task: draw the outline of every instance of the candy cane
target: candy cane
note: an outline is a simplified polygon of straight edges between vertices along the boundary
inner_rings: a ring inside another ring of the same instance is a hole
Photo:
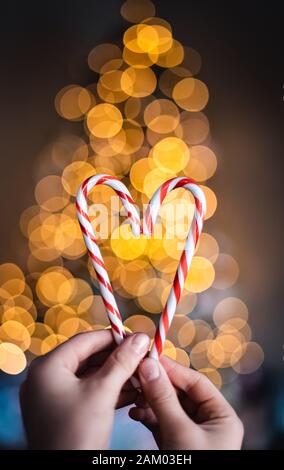
[[[190,191],[194,195],[195,207],[194,216],[186,242],[184,250],[181,257],[167,301],[163,309],[155,335],[154,340],[150,354],[151,357],[158,359],[163,349],[168,331],[173,320],[177,305],[180,299],[184,286],[185,280],[189,270],[198,240],[202,230],[204,218],[206,213],[206,200],[203,192],[193,179],[181,177],[177,177],[167,181],[158,188],[152,197],[145,214],[145,220],[143,226],[144,234],[151,234],[156,221],[161,204],[168,193],[177,188],[184,188]]]
[[[162,312],[155,336],[150,356],[158,359],[163,349],[167,333],[174,317],[175,311],[184,287],[184,283],[188,273],[199,237],[201,233],[206,210],[206,202],[204,194],[200,187],[191,179],[183,177],[176,177],[164,183],[154,194],[146,211],[143,226],[141,224],[138,213],[128,190],[118,179],[112,176],[103,174],[92,176],[83,182],[78,192],[76,203],[77,214],[87,248],[98,279],[100,289],[116,342],[120,344],[125,335],[124,328],[109,279],[106,268],[94,236],[94,231],[88,213],[87,195],[94,186],[100,184],[105,184],[113,188],[121,199],[129,218],[134,236],[139,236],[140,232],[148,236],[152,234],[161,204],[168,193],[173,190],[181,187],[187,189],[193,194],[195,202],[194,216],[186,242],[167,302]]]
[[[100,184],[104,184],[113,188],[120,198],[130,220],[133,234],[138,237],[141,232],[141,225],[139,216],[131,196],[125,185],[116,178],[106,174],[99,174],[88,178],[82,184],[79,189],[76,200],[76,207],[77,215],[87,249],[98,280],[100,290],[116,343],[120,344],[125,335],[125,331],[121,317],[113,292],[105,264],[101,255],[100,250],[96,242],[94,231],[88,213],[88,207],[87,198],[88,194],[93,187]]]

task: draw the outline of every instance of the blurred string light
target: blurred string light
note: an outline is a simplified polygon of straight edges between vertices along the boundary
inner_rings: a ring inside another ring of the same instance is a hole
[[[96,278],[87,256],[80,229],[75,216],[74,197],[82,180],[96,173],[106,172],[120,178],[127,186],[139,207],[147,203],[157,187],[166,180],[177,175],[192,177],[202,185],[207,201],[207,219],[212,217],[217,207],[217,196],[207,183],[218,167],[216,155],[208,146],[209,122],[204,112],[209,96],[207,85],[196,77],[201,67],[201,59],[198,52],[175,39],[169,22],[155,16],[155,7],[150,0],[127,0],[121,7],[122,17],[133,24],[124,32],[121,45],[107,43],[96,46],[88,55],[88,65],[94,73],[94,81],[86,87],[73,84],[61,89],[55,99],[55,108],[60,116],[71,121],[82,121],[84,133],[81,137],[68,135],[51,144],[41,159],[41,177],[34,188],[35,204],[23,211],[20,220],[20,228],[28,242],[27,275],[15,264],[7,263],[0,265],[0,369],[9,374],[19,374],[34,357],[44,354],[78,332],[109,327],[104,306],[96,288]],[[201,236],[165,347],[164,353],[186,366],[190,365],[208,376],[219,388],[238,374],[247,374],[257,369],[264,360],[261,346],[252,341],[247,308],[242,300],[226,295],[226,290],[236,283],[239,272],[238,263],[230,254],[220,253],[219,244],[212,234],[204,232]],[[144,331],[153,339],[157,322],[168,295],[192,218],[193,207],[191,195],[180,189],[168,195],[160,212],[160,218],[152,239],[134,239],[128,224],[107,228],[106,239],[99,241],[112,284],[123,305],[127,331]],[[212,322],[190,318],[198,306],[198,296],[210,288],[224,291],[223,299],[214,307]],[[114,193],[107,187],[101,186],[94,189],[90,196],[90,211],[94,223],[101,229],[97,216],[96,204],[104,204],[107,210],[105,217],[110,222],[112,217],[110,200]],[[122,209],[118,202],[117,213]]]

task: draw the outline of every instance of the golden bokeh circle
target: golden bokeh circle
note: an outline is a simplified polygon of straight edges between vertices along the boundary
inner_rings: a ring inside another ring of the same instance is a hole
[[[221,389],[223,382],[221,374],[214,368],[210,367],[205,367],[207,368],[203,368],[199,369],[199,372],[205,375],[216,387],[216,388]]]
[[[17,345],[20,349],[24,351],[28,349],[30,345],[31,341],[30,334],[28,330],[23,324],[18,321],[8,320],[3,323],[0,327],[0,340],[3,342],[10,342]]]
[[[175,175],[174,171],[161,167],[154,167],[151,171],[147,173],[144,180],[143,189],[143,193],[145,193],[148,198],[151,198],[155,191],[165,182],[170,179],[174,177]]]
[[[210,129],[209,122],[205,114],[201,112],[195,112],[183,111],[180,115],[180,123],[175,130],[175,135],[180,138],[183,139],[186,144],[190,146],[200,144],[208,138]]]
[[[73,196],[77,194],[80,184],[87,178],[94,175],[96,172],[93,166],[87,162],[83,162],[77,161],[73,162],[65,168],[62,174],[62,183],[64,188],[67,193]]]
[[[74,121],[82,119],[87,112],[90,108],[93,102],[93,98],[89,91],[81,86],[75,85],[70,85],[60,90],[56,96],[55,101],[55,107],[59,115],[64,118],[70,120]]]
[[[55,175],[50,175],[41,179],[37,184],[35,188],[35,198],[39,206],[43,208],[44,210],[52,212],[56,212],[63,209],[67,205],[69,201],[69,196],[62,185],[62,181],[60,177]]]
[[[214,265],[216,276],[214,282],[214,287],[219,290],[223,290],[228,288],[235,284],[238,278],[239,274],[239,267],[237,261],[229,254],[222,253],[218,255],[218,256],[216,261]]]
[[[143,192],[144,188],[144,181],[146,176],[155,166],[153,160],[150,158],[146,157],[136,161],[131,167],[130,174],[130,180],[132,184],[138,191]]]
[[[190,358],[187,352],[183,349],[176,347],[175,349],[176,357],[175,359],[177,363],[178,363],[184,367],[189,368],[190,366]]]
[[[172,42],[170,49],[169,49],[165,52],[159,55],[158,59],[156,60],[156,64],[164,68],[170,68],[175,67],[179,65],[183,62],[184,56],[184,49],[181,43],[175,39]]]
[[[177,83],[174,87],[172,95],[176,103],[183,109],[193,112],[198,112],[202,110],[206,105],[208,101],[209,97],[208,89],[206,85],[201,81],[194,78],[190,77],[182,80]]]
[[[36,287],[36,292],[40,300],[44,305],[49,306],[59,304],[63,304],[68,302],[72,295],[72,289],[70,284],[65,284],[70,277],[66,275],[66,271],[57,269],[56,271],[51,269],[41,275],[37,282]]]
[[[41,347],[42,345],[42,341],[47,337],[53,334],[53,330],[48,324],[39,322],[35,322],[34,328],[31,339],[31,343],[29,348],[30,352],[36,356],[40,356],[42,353]]]
[[[258,369],[262,364],[264,360],[264,355],[263,351],[261,347],[258,343],[254,342],[249,342],[239,347],[242,348],[241,352],[238,350],[234,353],[241,356],[238,361],[235,362],[235,358],[233,354],[233,362],[232,366],[235,371],[240,374],[247,374],[252,373]]]
[[[127,0],[122,4],[120,12],[123,18],[132,23],[138,23],[146,18],[155,16],[155,6],[151,0]]]
[[[122,224],[113,231],[111,237],[111,247],[116,256],[122,259],[127,260],[131,260],[137,258],[142,255],[145,251],[147,246],[147,238],[143,235],[136,237],[132,234],[132,230],[130,224]]]
[[[187,318],[186,319],[186,320],[179,330],[177,334],[177,338],[179,345],[183,348],[190,345],[192,342],[195,336],[196,332],[196,328],[194,323],[191,319]]]
[[[94,71],[98,73],[105,73],[109,69],[108,65],[111,61],[111,68],[114,69],[115,67],[119,68],[122,64],[121,56],[121,52],[120,48],[116,45],[111,43],[105,43],[97,46],[93,48],[90,52],[88,56],[88,64],[90,68]]]
[[[144,112],[144,121],[148,128],[155,132],[162,134],[170,133],[175,130],[179,123],[179,111],[176,105],[171,101],[167,99],[157,99],[148,104]]]
[[[184,141],[176,137],[168,137],[163,139],[154,146],[152,154],[155,163],[158,167],[168,171],[178,172],[182,170],[186,165],[190,157],[190,153],[188,148]]]
[[[61,344],[68,340],[68,338],[62,335],[58,334],[52,334],[43,339],[43,340],[41,344],[41,353],[42,355],[46,354],[54,349]]]
[[[87,126],[91,134],[96,137],[101,138],[109,138],[114,136],[121,130],[123,122],[123,118],[121,113],[117,107],[112,104],[108,103],[102,103],[95,106],[88,112],[87,119]]]
[[[128,67],[123,73],[121,77],[121,88],[127,95],[138,98],[142,98],[146,96],[151,95],[155,89],[157,84],[157,80],[154,72],[150,68],[146,68],[140,69],[132,67]]]
[[[162,294],[164,290],[168,284],[165,280],[158,278],[151,278],[142,282],[138,290],[137,298],[136,300],[140,308],[147,312],[155,314],[161,312],[163,307],[162,302]]]
[[[245,324],[248,319],[248,309],[245,303],[241,299],[234,297],[227,297],[219,302],[216,306],[213,313],[213,319],[216,325],[220,327],[223,323],[228,322],[236,318],[241,318]]]
[[[0,345],[0,357],[2,357],[0,364],[1,366],[1,370],[6,373],[12,375],[16,375],[22,372],[25,368],[27,364],[26,356],[22,350],[15,344],[8,342],[2,342]]]
[[[214,268],[211,262],[206,258],[199,256],[194,256],[191,264],[189,272],[185,281],[185,288],[190,291],[197,293],[202,292],[208,289],[213,284],[215,276]]]
[[[58,334],[63,336],[69,338],[75,335],[76,334],[87,331],[92,329],[88,322],[81,318],[72,317],[74,318],[69,318],[60,323],[59,327],[58,328]]]
[[[130,329],[133,333],[138,332],[142,332],[146,334],[151,338],[153,338],[155,334],[156,326],[155,328],[155,323],[151,319],[144,315],[131,315],[124,321],[124,325]]]
[[[213,151],[209,148],[203,145],[195,145],[190,148],[190,159],[183,171],[184,174],[198,182],[205,181],[214,175],[217,167],[217,159]]]
[[[214,264],[219,254],[219,246],[217,241],[212,235],[205,232],[202,232],[199,238],[199,240],[196,249],[195,255],[204,257],[208,259]]]

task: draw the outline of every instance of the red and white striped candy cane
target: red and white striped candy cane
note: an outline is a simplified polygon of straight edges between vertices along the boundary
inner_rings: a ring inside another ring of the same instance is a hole
[[[177,305],[180,299],[184,286],[185,280],[189,270],[198,240],[202,230],[204,218],[206,213],[206,200],[203,192],[193,179],[182,177],[176,177],[164,183],[157,189],[152,198],[146,211],[143,227],[144,234],[151,234],[156,221],[161,204],[168,193],[177,188],[184,188],[188,190],[193,194],[195,202],[195,207],[194,216],[182,255],[175,276],[165,307],[163,309],[156,332],[152,348],[150,354],[151,357],[158,359],[163,349],[168,331],[173,320]]]
[[[163,349],[167,334],[174,316],[176,308],[182,293],[185,280],[187,276],[198,239],[201,233],[206,210],[206,200],[203,192],[199,186],[191,179],[183,177],[176,177],[164,183],[154,194],[146,211],[143,226],[143,233],[148,236],[152,234],[161,204],[168,193],[177,188],[185,188],[193,194],[195,202],[194,216],[186,242],[168,299],[162,313],[156,332],[150,356],[158,359]],[[87,195],[94,186],[100,184],[105,184],[113,188],[121,199],[131,223],[133,235],[138,237],[142,230],[139,216],[129,192],[123,183],[116,178],[112,176],[102,174],[93,176],[83,182],[78,192],[76,202],[77,214],[87,248],[98,279],[100,289],[116,342],[119,344],[125,336],[124,328],[102,256],[96,242],[92,225],[88,213]]]
[[[133,234],[138,237],[142,229],[140,219],[133,200],[128,190],[122,182],[115,177],[105,174],[99,174],[88,178],[81,185],[77,194],[76,205],[77,215],[87,249],[98,280],[100,290],[116,343],[120,345],[125,335],[123,323],[121,317],[113,292],[105,264],[101,255],[100,250],[96,242],[94,231],[88,213],[88,209],[87,196],[91,189],[96,185],[103,184],[113,188],[121,200],[131,224]]]

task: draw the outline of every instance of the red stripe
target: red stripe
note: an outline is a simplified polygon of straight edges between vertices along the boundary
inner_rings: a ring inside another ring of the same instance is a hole
[[[95,262],[101,266],[102,268],[106,269],[105,266],[105,264],[95,255],[88,249],[88,252],[90,256],[93,260]]]
[[[100,184],[104,184],[106,181],[110,180],[114,180],[119,181],[116,177],[107,175],[108,176],[105,176],[101,178],[97,181],[96,185]]]
[[[109,319],[112,330],[113,330],[118,334],[123,337],[124,336],[115,323],[112,322],[111,319]]]
[[[113,292],[113,291],[111,286],[96,270],[96,275],[100,283],[104,285],[112,294]]]
[[[202,217],[202,212],[203,208],[201,202],[198,198],[195,197],[194,200],[195,198],[195,205],[198,212]]]
[[[96,182],[96,185],[101,184],[103,184],[109,180],[114,180],[119,181],[116,177],[107,175],[101,178]],[[92,177],[96,175],[91,175],[93,176],[88,177],[83,183],[81,187],[84,197],[86,198],[88,193],[87,192],[87,187],[88,183]]]
[[[167,309],[167,305],[166,305],[162,313],[162,319],[165,332],[165,334],[166,336],[169,329],[168,314]]]
[[[163,347],[162,344],[162,342],[160,334],[159,329],[157,329],[155,335],[154,342],[159,356],[161,355]]]
[[[177,272],[174,279],[173,286],[174,291],[176,299],[177,304],[179,300],[181,295],[181,291],[180,284],[178,276],[178,272]]]
[[[167,181],[161,186],[160,193],[160,204],[162,203],[164,199],[168,192],[168,188],[171,183],[175,178],[173,178]]]
[[[81,188],[84,196],[86,199],[87,195],[87,185],[91,178],[93,178],[94,175],[93,175],[89,177],[83,182],[83,183]]]
[[[117,190],[115,190],[117,194],[118,194],[120,198],[125,199],[127,199],[131,204],[135,205],[135,203],[131,196],[130,196],[127,194],[116,189]]]
[[[153,221],[151,215],[150,206],[148,206],[145,214],[145,220],[146,226],[147,226],[150,233],[153,233]]]
[[[178,188],[187,184],[192,184],[197,185],[197,184],[193,179],[187,178],[183,178],[183,179],[177,182],[175,186],[175,188]]]
[[[194,235],[195,241],[194,239],[195,247],[197,243],[199,238],[199,230],[197,222],[195,220]]]
[[[169,186],[175,178],[172,178],[164,183],[161,187],[160,192],[160,203],[162,203],[164,199],[168,192],[168,188]],[[184,177],[186,178],[183,178],[175,184],[174,188],[171,189],[182,187],[187,184],[198,184],[192,179],[188,178]]]
[[[97,244],[96,240],[92,234],[80,223],[80,222],[79,220],[79,224],[82,232],[96,244]]]
[[[141,225],[140,220],[135,217],[129,212],[127,212],[127,217],[131,219],[133,221],[140,226],[141,229]]]
[[[85,212],[84,211],[79,205],[77,201],[76,202],[76,208],[77,212],[79,212],[86,220],[90,222],[90,220],[89,215]]]
[[[181,266],[184,278],[185,279],[188,273],[188,269],[186,255],[185,251],[183,251],[180,261],[180,266]]]
[[[103,302],[108,311],[109,311],[120,320],[121,320],[121,317],[118,311],[110,304],[108,302],[103,296],[102,298]]]
[[[134,201],[130,196],[125,193],[122,192],[118,190],[116,190],[117,195],[122,199],[127,199],[128,202],[134,206],[135,206],[135,202]],[[130,211],[127,211],[127,217],[134,221],[137,224],[141,227],[141,221],[134,216]],[[142,233],[142,228],[140,229],[141,233]]]

